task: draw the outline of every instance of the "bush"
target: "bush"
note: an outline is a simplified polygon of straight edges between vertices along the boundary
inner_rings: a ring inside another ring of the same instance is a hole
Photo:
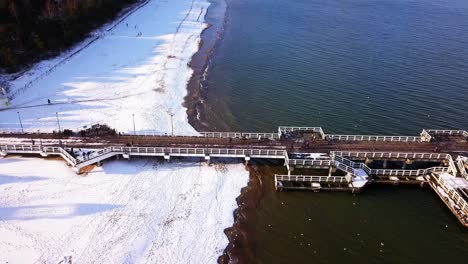
[[[74,134],[72,130],[68,129],[64,129],[63,131],[63,135],[68,136],[73,136],[73,134]]]

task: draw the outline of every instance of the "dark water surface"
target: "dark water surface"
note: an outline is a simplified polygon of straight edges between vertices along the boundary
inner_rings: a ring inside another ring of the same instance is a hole
[[[228,0],[225,30],[210,60],[208,76],[204,84],[206,91],[207,119],[213,128],[235,130],[272,131],[279,125],[323,126],[327,132],[357,134],[363,133],[416,135],[423,128],[468,128],[468,1],[462,0]],[[260,203],[256,219],[252,221],[253,254],[259,263],[466,263],[468,259],[468,231],[462,227],[437,196],[428,189],[422,190],[417,187],[383,187],[371,186],[358,196],[347,193],[267,192]]]
[[[461,0],[228,0],[229,6],[223,39],[219,42],[210,66],[208,79],[204,86],[208,89],[207,104],[213,109],[209,119],[219,126],[220,121],[228,124],[230,129],[272,130],[278,125],[296,125],[323,126],[328,132],[344,133],[417,134],[423,127],[446,128],[468,128],[468,1]]]

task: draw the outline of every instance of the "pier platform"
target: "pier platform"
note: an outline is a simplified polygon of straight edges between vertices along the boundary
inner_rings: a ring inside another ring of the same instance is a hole
[[[445,130],[423,129],[419,136],[345,135],[326,134],[321,127],[279,127],[277,133],[216,132],[202,132],[196,136],[169,136],[150,131],[129,133],[105,130],[100,132],[98,125],[95,130],[77,131],[36,131],[12,129],[0,129],[0,156],[15,155],[36,155],[40,157],[58,156],[64,159],[75,172],[82,173],[87,171],[89,166],[98,166],[110,159],[122,158],[130,160],[134,157],[154,157],[169,161],[175,157],[197,158],[209,162],[215,159],[231,158],[241,160],[247,164],[256,160],[279,161],[284,164],[287,174],[275,175],[275,189],[280,190],[298,189],[302,190],[325,191],[341,190],[359,192],[368,185],[377,183],[430,185],[464,225],[468,211],[467,201],[468,197],[468,132],[464,130]],[[328,171],[323,175],[298,175],[293,172],[298,169]]]

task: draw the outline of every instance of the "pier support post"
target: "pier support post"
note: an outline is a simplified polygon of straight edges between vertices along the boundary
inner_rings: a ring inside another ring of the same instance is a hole
[[[329,166],[329,171],[328,176],[330,177],[333,171],[333,166]]]
[[[388,160],[384,160],[383,163],[383,168],[386,169],[387,167]]]
[[[403,163],[402,169],[406,169],[407,164],[408,163],[404,162]]]
[[[205,155],[205,157],[204,158],[208,165],[209,163],[210,165],[210,155]]]
[[[169,154],[165,154],[164,157],[165,160],[170,161],[170,155]]]
[[[97,167],[101,167],[102,165],[101,161],[98,161],[96,164]]]
[[[245,156],[245,165],[249,165],[248,164],[250,160],[250,157],[249,156]]]

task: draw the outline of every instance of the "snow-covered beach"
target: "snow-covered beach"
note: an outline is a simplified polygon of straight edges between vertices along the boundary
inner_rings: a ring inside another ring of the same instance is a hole
[[[174,162],[170,164],[157,163],[153,160],[136,160],[128,164],[124,161],[114,161],[105,164],[85,177],[75,175],[62,161],[46,161],[36,158],[9,158],[0,160],[0,263],[58,263],[67,256],[71,256],[75,263],[214,263],[229,242],[222,231],[233,222],[232,210],[237,207],[235,198],[247,181],[247,174],[242,165],[208,165],[201,163]]]
[[[70,255],[75,263],[204,263],[215,262],[228,243],[223,230],[233,224],[233,212],[237,205],[235,199],[248,181],[248,173],[242,164],[209,165],[205,163],[173,161],[167,163],[150,159],[108,162],[84,176],[78,176],[60,160],[45,160],[37,158],[7,157],[0,160],[0,263],[58,263]],[[197,51],[201,32],[207,26],[203,21],[209,3],[205,1],[177,0],[171,1],[151,0],[130,14],[94,32],[98,38],[88,45],[92,37],[61,56],[38,64],[10,83],[10,109],[0,111],[0,128],[19,128],[19,114],[26,129],[58,130],[57,115],[63,128],[74,129],[96,123],[106,124],[120,131],[133,130],[133,119],[137,130],[149,130],[165,133],[170,133],[172,114],[175,134],[191,135],[197,133],[187,121],[186,110],[182,105],[192,71],[188,66],[192,55]]]
[[[80,127],[96,123],[106,124],[120,131],[132,130],[134,117],[137,130],[170,131],[172,114],[176,134],[192,134],[197,132],[187,123],[186,111],[182,106],[183,100],[192,71],[188,65],[192,56],[198,49],[201,31],[207,26],[203,19],[209,5],[208,1],[182,0],[167,1],[153,0],[123,19],[101,28],[92,33],[99,38],[86,46],[94,36],[57,58],[39,63],[14,81],[10,82],[10,106],[8,110],[0,111],[0,128],[20,128],[17,112],[20,113],[24,127],[36,129],[58,129],[56,112],[63,128],[76,129]],[[76,50],[81,50],[70,57]]]

